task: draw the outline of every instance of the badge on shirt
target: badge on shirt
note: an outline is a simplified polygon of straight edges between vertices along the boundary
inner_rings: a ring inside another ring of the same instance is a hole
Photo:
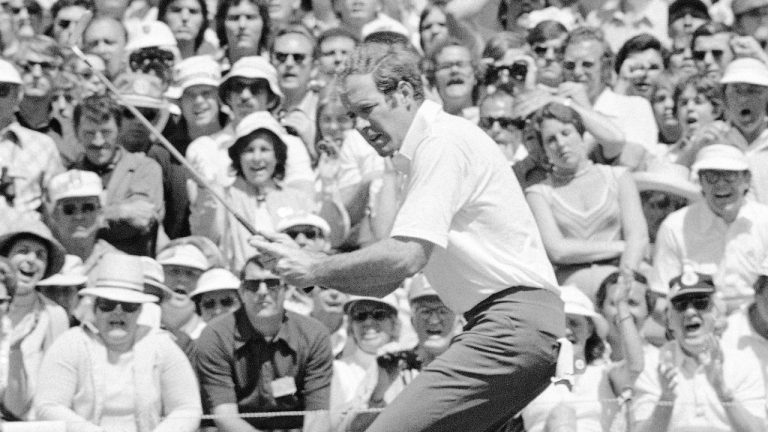
[[[270,384],[271,391],[274,398],[278,398],[295,394],[297,391],[296,383],[295,382],[294,377],[287,376],[272,381]]]

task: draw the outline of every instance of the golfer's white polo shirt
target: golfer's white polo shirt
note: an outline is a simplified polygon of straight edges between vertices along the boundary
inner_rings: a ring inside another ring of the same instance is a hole
[[[394,160],[396,168],[408,176],[405,199],[396,218],[392,232],[392,237],[408,237],[426,240],[436,245],[424,273],[446,304],[456,312],[464,313],[493,293],[518,285],[548,289],[558,292],[555,276],[544,249],[537,226],[514,175],[496,143],[475,125],[462,118],[447,114],[435,102],[425,101],[419,109]]]

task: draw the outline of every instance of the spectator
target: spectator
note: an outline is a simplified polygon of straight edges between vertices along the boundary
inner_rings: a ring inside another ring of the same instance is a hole
[[[682,428],[705,428],[712,431],[758,431],[764,428],[765,414],[765,387],[759,364],[747,356],[740,355],[739,351],[724,351],[714,332],[717,319],[724,313],[714,305],[713,296],[715,288],[712,280],[701,274],[686,272],[670,281],[670,301],[672,307],[668,308],[668,327],[674,339],[663,346],[657,358],[650,357],[635,385],[636,396],[632,405],[632,430],[640,432],[672,431]]]
[[[525,38],[520,34],[502,31],[487,41],[482,53],[482,57],[485,68],[483,80],[490,93],[495,89],[502,89],[516,96],[521,92],[533,89],[536,82],[537,73],[535,60],[530,55]]]
[[[551,88],[557,88],[563,79],[562,60],[565,39],[568,33],[567,28],[557,21],[550,20],[546,20],[539,23],[528,32],[527,41],[536,59],[537,73],[537,84]]]
[[[476,60],[468,46],[456,39],[446,39],[435,44],[429,57],[430,67],[428,74],[430,84],[435,87],[441,99],[444,109],[447,113],[460,116],[477,123],[478,117],[477,99],[478,95],[478,84],[476,76],[477,65]]]
[[[659,40],[648,34],[641,34],[628,39],[617,53],[614,68],[619,77],[614,89],[617,93],[638,96],[650,100],[654,87],[658,84],[660,76],[664,71],[664,58],[666,54]]]
[[[675,144],[680,140],[682,131],[676,108],[674,97],[675,85],[671,76],[666,73],[662,73],[658,78],[652,87],[648,98],[651,103],[659,133],[658,143],[666,145],[669,152],[669,147]]]
[[[698,69],[693,57],[690,41],[690,36],[673,40],[671,49],[667,54],[668,56],[666,60],[668,73],[678,81],[686,79],[691,76],[698,74]]]
[[[84,19],[89,20],[95,8],[95,6],[92,0],[58,0],[50,7],[50,15],[53,21],[49,29],[46,34],[51,37],[62,46],[66,46],[70,44],[73,37],[78,39],[82,38],[82,34],[73,34],[73,32],[82,31],[78,24]]]
[[[125,51],[128,57],[128,66],[132,72],[149,75],[153,75],[159,79],[162,84],[161,88],[164,93],[173,81],[172,71],[174,66],[181,58],[176,40],[170,28],[162,22],[152,21],[148,23],[133,23],[128,27],[129,35],[128,41],[125,47]]]
[[[237,292],[240,286],[240,280],[233,274],[226,269],[218,268],[212,268],[201,275],[197,283],[195,290],[190,293],[191,299],[195,302],[196,312],[204,322],[208,323],[213,319],[221,315],[233,312],[239,308],[241,304]]]
[[[699,176],[704,199],[669,215],[659,229],[653,263],[662,281],[669,281],[687,266],[700,273],[713,276],[719,291],[728,304],[731,311],[753,297],[753,286],[759,275],[759,267],[768,254],[768,208],[746,198],[751,176],[748,158],[738,149],[727,144],[713,144],[699,151],[692,171]]]
[[[761,0],[756,1],[744,0],[734,0],[731,5],[734,17],[734,21],[733,25],[735,33],[744,36],[752,36],[760,45],[764,47],[768,41],[768,2]]]
[[[199,391],[193,370],[187,359],[167,333],[138,324],[137,320],[143,304],[156,301],[156,297],[143,293],[143,275],[141,259],[127,255],[111,254],[101,263],[95,287],[83,289],[80,293],[95,297],[93,326],[81,326],[70,329],[51,348],[44,359],[40,379],[43,386],[34,400],[38,419],[67,421],[67,430],[88,431],[118,430],[191,432],[197,430],[201,414]]]
[[[105,17],[98,17],[90,21],[83,34],[83,43],[84,51],[98,55],[103,59],[107,67],[106,71],[108,78],[113,79],[123,72],[126,66],[127,56],[126,57],[125,47],[128,37],[127,31],[122,23],[116,19]]]
[[[161,0],[158,7],[158,20],[168,25],[176,40],[181,59],[185,59],[199,55],[212,55],[217,48],[208,40],[209,23],[208,19],[209,13],[206,1],[202,0]]]
[[[729,28],[720,23],[712,22],[699,26],[693,33],[691,37],[691,47],[692,55],[699,73],[707,76],[716,81],[720,80],[726,68],[733,59],[734,55],[730,44],[733,34]]]
[[[560,284],[575,284],[592,299],[598,287],[593,274],[603,273],[600,266],[618,266],[624,272],[638,269],[648,242],[647,231],[636,186],[630,174],[623,168],[595,165],[586,158],[583,142],[584,127],[580,116],[570,108],[554,103],[543,107],[533,120],[540,133],[541,144],[551,167],[547,180],[526,190],[526,196],[538,224],[546,250],[553,264]]]
[[[51,138],[45,135],[28,129],[20,125],[14,115],[22,95],[22,78],[12,64],[0,58],[0,132],[0,176],[3,180],[2,196],[0,200],[20,213],[38,211],[43,203],[44,188],[53,176],[63,171],[62,162],[55,144]]]
[[[40,293],[64,309],[67,314],[70,327],[79,325],[80,321],[76,316],[76,311],[78,304],[79,298],[78,294],[81,289],[85,288],[88,282],[88,278],[85,274],[82,261],[78,256],[66,254],[65,264],[59,272],[38,282],[35,287]]]
[[[670,4],[668,11],[669,35],[672,40],[682,39],[689,43],[691,34],[700,26],[710,21],[710,16],[707,4],[700,0],[676,0]]]
[[[267,112],[257,112],[248,116],[239,123],[236,130],[237,139],[228,151],[232,165],[237,174],[234,182],[224,190],[225,197],[235,209],[248,220],[259,230],[273,231],[280,215],[297,211],[311,212],[314,206],[311,198],[298,190],[282,186],[282,180],[286,174],[286,162],[288,158],[287,145],[283,139],[284,133],[278,122]],[[225,210],[219,202],[214,199],[206,189],[197,201],[193,203],[191,221],[192,232],[204,235],[218,244],[231,268],[242,267],[246,259],[256,251],[247,241],[251,234],[243,228],[234,216]]]
[[[16,288],[16,272],[9,260],[4,257],[0,257],[0,320],[7,321],[11,302],[12,303]],[[21,382],[20,378],[14,377],[14,374],[23,373],[23,369],[18,367],[16,363],[10,365],[10,358],[6,353],[3,360],[8,365],[5,372],[6,378],[2,386],[3,395],[8,395],[7,382]],[[6,412],[2,414],[2,420],[9,420],[10,413]],[[10,338],[9,334],[4,333],[2,343],[7,343],[6,338]],[[7,403],[3,401],[4,406]]]
[[[41,280],[59,272],[65,261],[65,250],[52,236],[48,228],[40,221],[26,216],[16,220],[0,238],[0,256],[7,257],[15,271],[16,289],[11,308],[8,315],[10,321],[9,348],[8,355],[15,368],[20,368],[6,383],[6,391],[3,398],[4,410],[17,419],[27,420],[31,415],[32,401],[39,387],[38,376],[44,353],[50,348],[52,344],[70,325],[66,312],[52,301],[35,291],[35,285]]]
[[[142,116],[158,130],[163,130],[168,120],[169,114],[168,103],[163,94],[163,86],[161,79],[151,74],[129,72],[120,76],[115,82],[120,98],[118,102],[122,105],[122,116],[116,143],[129,153],[142,153],[146,154],[153,142],[157,139],[141,121],[135,117],[132,111],[128,109],[126,105],[136,108]]]
[[[99,236],[124,252],[140,255],[153,255],[158,223],[162,218],[163,207],[161,170],[157,164],[142,154],[126,152],[117,142],[123,118],[122,109],[108,96],[92,96],[82,101],[75,109],[73,121],[78,138],[85,148],[85,156],[75,165],[76,169],[95,172],[101,178],[105,190],[104,213],[106,227],[99,230]]]
[[[90,54],[86,53],[85,58],[89,61],[87,63],[76,56],[70,56],[65,59],[62,71],[70,73],[75,75],[81,87],[79,88],[80,92],[77,96],[76,103],[78,103],[89,96],[94,95],[102,95],[106,94],[106,89],[105,84],[97,77],[96,72],[106,75],[106,65],[103,59],[99,56],[95,54]]]
[[[610,45],[613,52],[617,52],[622,45],[632,37],[642,33],[649,33],[665,45],[669,45],[668,25],[669,21],[669,3],[659,0],[643,0],[632,2],[627,2],[616,0],[612,0],[604,3],[599,10],[593,11],[588,15],[586,21],[589,26],[602,29],[605,33],[606,40]]]
[[[339,26],[349,31],[363,40],[369,34],[379,31],[393,31],[407,36],[409,33],[405,26],[381,11],[382,7],[381,0],[360,0],[355,3],[354,0],[342,0],[334,3],[340,22]]]
[[[692,162],[697,141],[708,131],[716,120],[722,120],[725,110],[725,104],[722,85],[703,75],[695,75],[678,83],[675,89],[674,100],[681,130],[681,136],[680,141],[670,147],[667,156],[670,161],[689,166]]]
[[[327,413],[310,412],[304,417],[286,416],[270,418],[241,418],[237,414],[302,410],[311,411],[328,409],[332,367],[332,356],[327,330],[315,320],[283,310],[285,284],[273,274],[261,268],[255,259],[251,257],[242,269],[239,292],[242,307],[215,320],[204,330],[197,342],[198,355],[197,364],[205,410],[217,416],[214,421],[221,432],[256,429],[285,429],[322,430],[323,426],[327,427]]]
[[[479,105],[479,120],[478,124],[500,147],[511,167],[528,156],[528,152],[523,142],[523,129],[525,125],[525,120],[512,118],[515,100],[512,95],[503,90],[498,90],[483,98]]]
[[[320,35],[317,40],[317,53],[318,68],[319,72],[330,78],[340,71],[343,67],[344,62],[357,45],[359,41],[355,35],[341,28],[331,28]]]
[[[216,32],[220,45],[224,49],[229,65],[233,65],[243,57],[263,55],[269,45],[269,39],[272,29],[267,6],[261,2],[254,0],[220,0],[218,4],[215,19]]]
[[[165,327],[173,332],[183,332],[193,340],[197,340],[206,324],[195,311],[195,304],[191,298],[191,292],[194,291],[201,276],[209,267],[209,263],[202,251],[191,244],[176,244],[168,247],[158,252],[157,259],[158,263],[162,265],[164,274],[164,283],[173,293],[161,303],[162,313],[162,323]]]

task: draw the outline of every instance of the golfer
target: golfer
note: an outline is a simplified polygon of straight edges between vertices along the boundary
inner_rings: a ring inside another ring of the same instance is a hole
[[[358,295],[385,296],[407,278],[422,269],[445,303],[468,320],[464,332],[457,336],[448,350],[431,363],[378,417],[367,431],[384,432],[494,430],[520,410],[548,386],[555,369],[558,347],[556,340],[565,334],[565,318],[554,275],[534,220],[512,171],[495,142],[473,123],[444,112],[439,105],[425,100],[417,59],[403,49],[378,45],[363,45],[352,54],[339,81],[345,105],[356,117],[357,129],[381,156],[393,158],[394,166],[408,177],[405,199],[394,221],[391,237],[355,252],[324,257],[303,251],[276,237],[255,236],[251,241],[287,282],[301,287],[319,285]]]

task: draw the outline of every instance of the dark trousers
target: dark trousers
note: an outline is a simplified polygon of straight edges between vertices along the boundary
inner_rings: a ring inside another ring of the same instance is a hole
[[[554,375],[558,351],[557,339],[564,336],[565,322],[562,302],[555,293],[541,289],[514,287],[483,301],[465,315],[468,321],[463,333],[455,337],[449,349],[426,367],[417,377],[378,417],[366,432],[410,432],[443,431],[448,432],[495,431],[523,408],[550,384],[550,378]]]

